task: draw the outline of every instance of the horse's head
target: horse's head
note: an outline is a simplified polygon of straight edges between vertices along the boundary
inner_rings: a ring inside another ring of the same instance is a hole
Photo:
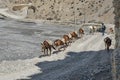
[[[84,31],[81,27],[79,30],[79,34],[80,33],[84,34]]]
[[[43,50],[48,48],[49,46],[50,48],[50,45],[47,41],[46,39],[42,44],[41,42],[41,50],[43,53]]]

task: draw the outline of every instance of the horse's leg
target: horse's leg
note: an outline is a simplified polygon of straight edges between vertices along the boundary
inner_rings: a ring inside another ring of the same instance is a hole
[[[79,38],[81,38],[81,32],[79,35]]]
[[[107,46],[107,50],[109,53],[109,46]]]
[[[64,51],[66,47],[65,48],[63,44],[63,46],[64,50],[62,51]]]
[[[60,47],[58,47],[58,51],[60,51]]]
[[[70,46],[70,39],[68,42],[68,46]]]
[[[85,33],[82,33],[82,38],[84,34]]]
[[[67,41],[65,44],[66,46],[65,47],[69,46],[68,45]]]
[[[83,36],[83,34],[81,34],[81,39]]]
[[[92,28],[92,35],[94,35],[94,32]]]
[[[70,45],[70,41],[69,39],[67,43],[68,45],[69,47]]]
[[[63,47],[64,48],[66,46],[61,45],[58,47],[58,51],[61,51]]]
[[[80,38],[82,38],[82,34],[80,32]]]
[[[74,43],[74,37],[72,37],[72,43]]]
[[[80,34],[79,32],[79,36],[80,38]]]
[[[83,37],[82,33],[81,35],[81,39]]]
[[[61,45],[58,50],[58,51],[62,51],[60,50],[64,51],[65,50],[65,46],[63,45]]]
[[[63,52],[65,50],[65,46],[64,48]]]
[[[45,48],[44,50],[44,56],[45,54]]]
[[[47,49],[47,56],[48,54],[48,47]]]
[[[105,43],[105,50],[107,45],[105,41]]]
[[[69,40],[70,45],[71,47],[72,39]]]
[[[50,54],[51,56],[51,47],[49,48]]]
[[[52,44],[51,46],[55,51],[56,49]]]

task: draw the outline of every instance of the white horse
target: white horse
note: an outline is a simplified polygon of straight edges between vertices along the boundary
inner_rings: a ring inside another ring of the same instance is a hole
[[[90,31],[90,35],[92,33],[93,35],[95,31],[96,33],[96,26],[89,26]]]

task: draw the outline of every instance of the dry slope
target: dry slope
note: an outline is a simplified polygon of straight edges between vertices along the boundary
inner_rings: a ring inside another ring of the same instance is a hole
[[[28,10],[28,14],[27,18],[41,19],[45,20],[49,20],[66,21],[74,21],[74,15],[75,17],[77,21],[77,22],[81,22],[86,21],[86,22],[91,21],[102,21],[108,23],[113,23],[114,19],[113,16],[114,18],[113,9],[114,11],[112,1],[114,0],[1,0],[1,3],[3,3],[7,2],[7,4],[4,4],[8,7],[14,4],[23,4],[23,3],[25,4],[32,3],[33,5],[36,9],[36,11],[35,12],[30,9]]]

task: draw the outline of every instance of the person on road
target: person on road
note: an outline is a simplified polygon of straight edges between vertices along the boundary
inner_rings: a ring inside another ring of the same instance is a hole
[[[105,27],[104,23],[102,23],[102,29],[101,27],[102,33],[103,37],[106,29],[106,25]]]

